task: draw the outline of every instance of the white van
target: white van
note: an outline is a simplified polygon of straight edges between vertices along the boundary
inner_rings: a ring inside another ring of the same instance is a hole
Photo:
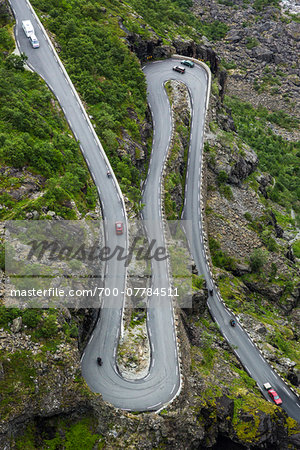
[[[25,20],[23,21],[22,22],[22,27],[24,31],[26,36],[28,37],[33,34],[34,36],[34,29],[32,24],[30,20]]]
[[[32,33],[29,37],[29,41],[32,47],[35,48],[39,48],[40,45],[38,40],[36,36],[33,34]]]

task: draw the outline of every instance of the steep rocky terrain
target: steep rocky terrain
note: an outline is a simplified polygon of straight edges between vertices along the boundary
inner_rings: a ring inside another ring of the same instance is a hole
[[[266,106],[272,110],[283,109],[295,115],[299,115],[299,91],[300,87],[298,54],[300,46],[299,23],[294,20],[295,16],[282,11],[270,3],[269,7],[266,3],[261,9],[256,6],[258,2],[230,1],[213,1],[208,3],[204,0],[195,0],[193,9],[196,15],[203,20],[219,20],[228,24],[229,28],[224,40],[215,43],[214,46],[223,63],[229,70],[230,75],[228,79],[227,92],[252,103],[257,106]]]
[[[224,130],[216,128],[214,133],[209,129],[206,136],[206,155],[208,164],[207,179],[207,204],[206,211],[212,260],[216,267],[216,277],[226,301],[243,319],[248,328],[259,343],[265,354],[283,375],[293,381],[294,386],[299,386],[299,347],[297,330],[299,326],[299,260],[294,257],[291,244],[297,235],[297,229],[293,224],[293,220],[282,207],[269,200],[264,188],[273,180],[268,175],[257,170],[258,162],[257,155],[248,147],[236,142],[224,142]],[[256,271],[252,259],[260,250],[264,256],[264,267]],[[282,339],[286,339],[286,348],[282,344]],[[291,357],[291,362],[287,356]]]

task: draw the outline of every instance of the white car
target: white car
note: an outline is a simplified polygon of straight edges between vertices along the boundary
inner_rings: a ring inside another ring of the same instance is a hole
[[[34,35],[34,29],[32,24],[30,20],[23,20],[22,23],[22,27],[26,36],[29,37],[32,35]]]
[[[34,34],[33,34],[29,36],[29,40],[31,45],[32,45],[33,48],[39,48],[40,45],[38,40]]]

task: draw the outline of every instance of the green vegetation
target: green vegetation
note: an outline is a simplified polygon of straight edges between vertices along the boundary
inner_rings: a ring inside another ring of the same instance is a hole
[[[256,10],[261,11],[269,6],[278,7],[279,9],[280,5],[280,0],[254,0],[254,4],[253,5]]]
[[[1,202],[4,206],[0,215],[1,219],[10,218],[20,219],[26,217],[26,212],[34,210],[41,212],[42,207],[46,206],[64,218],[76,218],[70,202],[74,199],[80,211],[84,213],[94,206],[96,197],[89,174],[77,144],[69,134],[69,129],[52,96],[45,84],[36,74],[23,70],[24,59],[14,54],[0,61],[0,163],[21,169],[25,168],[34,174],[40,174],[49,179],[44,183],[45,191],[44,195],[35,200],[22,199],[18,201],[10,194],[10,190],[16,189],[22,180],[14,178],[8,179],[0,196]],[[6,177],[1,175],[1,184],[5,182]]]
[[[221,4],[228,6],[234,6],[234,4],[232,0],[218,0],[218,3]]]
[[[260,436],[260,431],[259,426],[261,421],[260,416],[260,411],[263,411],[272,416],[274,413],[274,406],[268,402],[255,396],[250,394],[234,400],[234,414],[233,425],[237,434],[238,438],[247,443],[247,442],[252,444],[259,440]],[[248,413],[249,421],[241,420],[241,412]]]
[[[8,308],[4,306],[0,305],[0,327],[9,330],[12,322],[15,318],[20,317],[22,318],[22,326],[27,328],[30,333],[32,339],[36,341],[58,341],[62,338],[58,335],[59,323],[62,324],[65,339],[68,339],[77,337],[78,331],[77,325],[74,319],[65,319],[58,310],[53,309],[49,309],[46,311],[39,309],[30,308],[30,309]]]
[[[212,333],[205,329],[201,331],[203,335],[203,340],[201,340],[201,347],[192,346],[191,351],[192,358],[191,365],[191,370],[201,374],[205,378],[209,376],[212,372],[213,367],[216,360],[218,360],[213,357],[217,354],[217,351],[211,347],[214,338]],[[211,398],[213,397],[211,394]]]
[[[233,194],[231,187],[228,185],[222,184],[219,186],[219,190],[222,196],[224,196],[228,201],[233,200],[234,197]]]
[[[247,374],[246,371],[242,370],[237,367],[233,365],[231,365],[232,369],[240,376],[243,381],[246,387],[250,390],[256,387],[256,381]],[[239,379],[238,382],[234,384],[239,384]]]
[[[58,446],[63,444],[65,450],[79,450],[83,448],[87,449],[93,449],[96,442],[99,441],[99,435],[94,434],[90,431],[89,427],[86,423],[82,422],[71,426],[70,429],[65,432],[65,439],[62,439],[58,432],[57,437],[52,440],[46,441],[48,448],[55,450]]]
[[[0,354],[0,361],[2,365],[5,376],[1,378],[0,382],[1,402],[0,411],[2,420],[7,419],[12,409],[17,410],[20,406],[20,397],[26,397],[28,401],[35,392],[35,388],[34,379],[37,374],[31,360],[32,356],[30,352],[26,351],[17,351],[13,353],[4,353],[3,350]]]
[[[256,109],[248,103],[244,103],[236,98],[232,98],[226,97],[226,103],[231,109],[234,120],[240,137],[255,150],[259,157],[259,166],[262,171],[269,172],[276,180],[274,187],[269,189],[269,195],[271,199],[287,208],[293,207],[298,215],[300,211],[300,142],[291,142],[284,140],[280,135],[275,135],[267,125],[267,122],[272,122],[286,129],[291,130],[297,127],[300,123],[295,119],[290,117],[282,111],[269,113],[265,108]]]
[[[297,240],[292,246],[294,253],[294,254],[296,258],[300,258],[300,240]]]
[[[215,146],[210,146],[206,141],[204,144],[204,150],[207,154],[208,152],[208,161],[211,166],[215,166],[215,162],[216,154],[217,150]],[[212,128],[214,124],[210,123],[210,129],[214,132]]]
[[[170,257],[171,272],[173,281],[173,287],[178,289],[177,290],[178,297],[174,299],[181,301],[184,303],[185,299],[189,299],[192,292],[192,287],[196,285],[201,287],[201,280],[199,276],[197,281],[192,277],[191,273],[190,260],[190,255],[185,238],[181,235],[183,230],[179,230],[176,236],[172,236],[172,242],[169,238],[168,243],[168,250]]]
[[[217,181],[219,185],[227,182],[228,178],[228,174],[225,171],[221,170],[218,175],[217,177]]]
[[[247,39],[246,46],[249,49],[251,49],[257,46],[259,42],[258,41],[257,39],[252,37],[248,37]]]
[[[221,250],[221,246],[219,242],[215,239],[211,237],[209,239],[209,246],[213,264],[218,267],[221,268],[231,271],[235,269],[236,265],[236,261],[225,252]]]
[[[10,24],[8,24],[1,28],[0,29],[0,53],[4,52],[5,51],[11,51],[13,50],[15,45],[12,36],[12,28]]]
[[[145,81],[136,58],[119,38],[124,36],[118,25],[120,9],[128,7],[115,0],[96,1],[34,0],[34,4],[47,14],[46,25],[55,34],[62,48],[61,56],[93,119],[98,134],[117,174],[123,190],[136,205],[140,198],[139,188],[141,175],[128,156],[124,156],[124,130],[137,142],[141,142],[140,127],[145,117],[146,101]],[[16,202],[10,194],[1,194],[1,202],[8,207],[3,217],[23,218],[27,211],[47,206],[65,218],[74,218],[70,200],[75,201],[80,211],[84,213],[95,204],[96,195],[76,141],[69,134],[69,130],[52,96],[38,77],[23,70],[24,58],[10,56],[0,61],[0,162],[27,169],[44,177],[45,196],[31,202]],[[142,3],[138,0],[128,0],[157,32],[165,36],[165,29],[169,30],[169,35],[196,36],[203,33],[213,40],[222,38],[227,33],[227,26],[220,22],[204,24],[189,14],[190,0],[161,0]],[[73,320],[61,320],[59,313],[54,311],[7,309],[0,307],[0,325],[8,330],[13,318],[20,317],[33,339],[43,342],[43,352],[53,352],[62,339],[76,338],[78,331]],[[18,394],[30,399],[34,396],[36,371],[27,352],[1,355],[6,376],[1,382],[1,417],[8,417],[11,408],[17,407]],[[75,424],[58,423],[55,436],[44,436],[37,442],[34,427],[16,443],[16,448],[79,449],[103,448],[103,438],[95,433],[95,428],[88,419]],[[235,401],[234,422],[239,437],[247,442],[255,441],[259,424],[256,409],[267,410],[270,414],[275,410],[273,406],[247,392],[255,389],[253,381],[245,372],[233,367],[239,376],[230,388],[235,395],[242,390],[245,395]],[[201,346],[196,350],[198,361],[192,361],[192,367],[206,376],[211,376],[216,362],[221,358],[213,344],[216,326],[202,317],[198,324],[203,328]],[[237,262],[222,250],[218,240],[209,239],[214,265],[233,271]],[[277,326],[272,342],[281,350],[294,357],[293,337]],[[167,196],[172,189],[184,182],[184,177],[172,172],[166,181],[166,210],[172,214],[176,207]],[[289,128],[298,125],[283,113],[258,117],[263,132],[267,120]],[[132,20],[129,15],[123,23],[127,28],[145,37],[151,33],[147,27],[142,28],[144,19]],[[297,211],[296,189],[288,182],[280,192],[280,201],[288,201]],[[243,302],[254,316],[260,306],[259,300],[247,302],[240,293],[233,293],[229,300],[236,306]],[[226,183],[226,174],[218,174],[220,192],[228,199],[232,199],[232,191]],[[8,28],[0,34],[0,48],[11,50],[13,45]],[[277,250],[269,230],[263,230],[261,234],[264,243],[271,252]],[[184,259],[181,249],[170,250],[175,268],[180,268]],[[207,399],[222,395],[222,389],[207,387],[203,396]],[[237,419],[239,411],[253,411],[253,421],[246,423]],[[220,280],[221,290],[229,289],[238,282],[225,276]],[[143,323],[146,317],[134,311],[129,326]],[[193,287],[200,290],[203,285],[203,279],[193,275]],[[290,178],[297,177],[291,170],[293,159],[283,165]],[[248,111],[244,115],[248,128],[256,122]],[[254,254],[253,276],[262,268]],[[288,152],[283,149],[279,159],[294,154],[294,147]],[[178,132],[182,137],[188,135],[188,127],[182,127]],[[9,189],[22,181],[10,178]],[[266,314],[266,320],[274,321],[273,311]],[[244,140],[251,140],[249,135],[242,129]],[[223,353],[227,362],[233,355]],[[264,0],[256,1],[258,10]],[[208,149],[213,160],[214,150]],[[173,157],[179,156],[175,147]],[[273,266],[272,278],[277,274]],[[246,219],[253,225],[251,216]],[[300,247],[295,243],[295,253]],[[0,255],[3,266],[3,251]],[[263,147],[267,137],[263,136]],[[219,0],[226,4],[229,0]]]
[[[267,74],[262,76],[259,80],[257,79],[254,80],[254,89],[258,91],[260,93],[265,91],[274,86],[270,91],[272,95],[272,93],[279,93],[280,91],[278,87],[282,84],[279,77],[283,73],[280,71],[276,71],[276,76],[271,75],[270,70],[267,66],[264,71]],[[276,113],[272,113],[275,114],[280,114],[278,115],[284,114],[287,116],[283,111],[279,111]]]
[[[256,249],[251,253],[250,258],[250,263],[251,271],[254,272],[259,273],[265,265],[268,257],[267,254],[264,250],[260,249]]]
[[[199,40],[199,35],[205,34],[209,39],[220,39],[227,33],[227,26],[221,22],[203,23],[190,13],[188,7],[193,4],[175,0],[162,0],[143,3],[137,0],[132,0],[128,2],[143,18],[136,19],[128,5],[115,1],[99,3],[95,0],[91,0],[88,4],[83,0],[68,2],[59,2],[54,5],[52,0],[43,0],[38,2],[34,0],[33,5],[46,15],[43,19],[47,28],[54,33],[62,49],[60,55],[72,80],[86,104],[95,124],[96,130],[118,178],[122,190],[137,208],[141,197],[139,188],[141,175],[128,156],[124,156],[126,150],[123,138],[124,130],[137,142],[141,142],[140,127],[145,118],[146,104],[146,89],[145,80],[138,61],[134,54],[130,52],[126,44],[122,39],[125,35],[119,24],[119,16],[124,17],[124,26],[131,31],[137,32],[143,37],[148,37],[151,33],[146,22],[159,34],[164,35],[175,36],[179,34]],[[169,179],[170,189],[177,183],[178,179]],[[60,194],[55,192],[56,197]],[[170,204],[171,209],[175,206]]]
[[[260,280],[267,284],[268,283],[267,276],[270,276],[269,281],[282,288],[283,293],[280,300],[283,305],[286,298],[294,288],[293,282],[291,281],[290,277],[282,275],[277,275],[275,280],[272,276],[272,271],[275,268],[271,266],[269,274],[262,272],[258,274],[256,272],[245,275],[240,279],[229,274],[223,273],[221,278],[219,278],[219,287],[223,298],[226,304],[234,311],[238,313],[244,313],[254,318],[256,324],[258,322],[264,325],[268,331],[262,340],[269,342],[276,350],[276,353],[279,358],[284,356],[290,358],[297,363],[297,367],[299,366],[300,356],[300,352],[299,347],[295,333],[293,323],[287,322],[283,325],[280,319],[282,312],[278,305],[272,300],[269,301],[267,297],[256,292],[245,292],[243,281],[256,282]]]
[[[202,289],[204,284],[204,280],[203,276],[199,276],[194,274],[192,274],[192,286],[194,290],[198,290],[197,291]]]
[[[77,321],[64,315],[62,311],[53,310],[45,311],[33,309],[20,310],[16,308],[5,308],[0,305],[0,327],[5,330],[8,337],[12,342],[13,338],[9,332],[13,320],[17,317],[22,317],[22,325],[21,332],[27,335],[23,342],[31,342],[35,347],[35,351],[21,350],[17,339],[16,348],[12,352],[11,343],[9,348],[0,350],[0,364],[3,369],[3,376],[0,381],[1,402],[0,413],[2,420],[10,420],[12,416],[24,413],[24,407],[30,402],[37,404],[44,401],[44,396],[48,395],[48,384],[56,378],[58,370],[67,370],[70,359],[70,348],[77,345],[72,340],[77,334]],[[69,380],[69,386],[71,386],[75,396],[89,395],[82,378],[79,373],[77,377]],[[58,349],[65,352],[64,359],[52,359],[52,356]],[[41,376],[40,364],[47,365],[47,378]],[[61,399],[61,403],[70,401],[66,390],[66,397]]]
[[[262,241],[268,250],[272,252],[276,252],[278,249],[279,248],[277,244],[275,239],[272,237],[271,232],[272,234],[271,230],[267,229],[266,229],[261,233],[261,237]]]
[[[131,328],[133,328],[138,325],[145,323],[146,319],[146,308],[142,308],[144,309],[133,309],[132,312],[130,321],[129,326]]]
[[[213,41],[220,40],[226,35],[228,28],[226,24],[220,21],[202,22],[191,13],[188,8],[194,4],[191,0],[152,0],[145,2],[138,0],[128,0],[128,2],[138,13],[142,15],[144,20],[154,29],[156,33],[165,39],[167,36],[172,38],[179,34],[185,37],[195,38],[193,39],[199,42],[199,36],[204,35],[209,39]]]
[[[299,361],[300,357],[300,350],[295,339],[294,333],[288,328],[282,328],[278,328],[268,336],[268,342],[273,346],[278,349],[286,356],[294,361]]]
[[[281,225],[286,228],[289,224],[291,228],[291,218],[287,216],[284,216],[274,210],[268,210],[261,216],[254,219],[251,216],[247,211],[244,216],[249,223],[248,227],[256,232],[260,237],[267,250],[271,252],[277,252],[281,251],[286,252],[285,248],[278,245],[274,237],[274,227],[273,222],[275,217]],[[250,182],[251,187],[254,188],[252,180]],[[248,183],[252,176],[250,176],[247,181]]]
[[[54,419],[56,432],[54,438],[47,435],[53,435],[53,425],[45,428],[42,432],[36,428],[33,424],[28,426],[24,434],[16,439],[15,448],[21,450],[25,449],[30,450],[44,449],[45,450],[57,450],[61,449],[70,450],[93,450],[94,448],[101,449],[104,444],[103,437],[95,432],[96,427],[95,420],[91,417],[89,417],[73,423],[69,421],[61,419]]]

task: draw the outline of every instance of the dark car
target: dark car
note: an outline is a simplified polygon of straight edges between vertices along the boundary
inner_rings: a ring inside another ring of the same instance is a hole
[[[194,63],[192,61],[188,60],[185,60],[181,61],[181,64],[185,65],[192,68],[193,66],[194,68]]]
[[[277,393],[274,389],[269,389],[268,392],[269,395],[276,404],[277,405],[278,405],[282,404],[282,400],[281,399]]]
[[[175,66],[174,65],[173,70],[180,73],[184,73],[185,72],[185,68],[183,68],[179,66]]]
[[[116,222],[115,224],[116,234],[118,235],[123,234],[123,223],[121,222]]]
[[[210,296],[213,296],[213,289],[211,289],[213,288],[209,289],[209,292]]]

